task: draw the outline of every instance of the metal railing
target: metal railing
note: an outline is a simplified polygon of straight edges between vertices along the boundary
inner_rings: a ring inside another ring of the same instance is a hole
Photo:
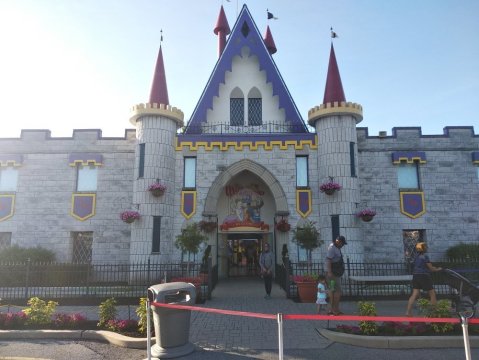
[[[283,123],[264,123],[260,125],[233,125],[226,123],[222,123],[218,124],[206,124],[195,126],[189,126],[184,133],[186,135],[209,134],[259,134],[288,133],[304,133],[306,128],[305,126],[295,124]],[[313,132],[310,129],[309,132]]]
[[[148,287],[155,284],[172,281],[176,278],[199,279],[198,282],[201,287],[202,298],[211,298],[211,293],[218,280],[217,266],[212,266],[210,258],[207,264],[195,263],[154,263],[150,262],[127,264],[83,264],[61,263],[34,263],[29,261],[22,263],[0,263],[0,300],[5,301],[23,301],[35,296],[42,298],[54,299],[103,298],[112,297],[126,299],[144,297]]]
[[[391,282],[388,284],[364,284],[350,279],[351,276],[386,276],[409,275],[412,271],[412,267],[410,263],[403,262],[393,263],[373,263],[353,262],[346,258],[345,267],[346,269],[341,281],[341,286],[344,298],[380,298],[384,297],[401,298],[409,297],[411,289],[409,284]],[[312,274],[324,274],[324,262],[309,263],[295,263],[288,261],[284,261],[283,264],[276,264],[276,281],[284,290],[289,298],[296,299],[298,295],[294,277],[298,275]],[[458,259],[460,260],[435,262],[433,265],[451,269],[459,273],[475,284],[479,286],[479,260],[471,259]],[[438,295],[449,296],[452,290],[444,279],[442,272],[433,273],[433,279],[434,287]]]

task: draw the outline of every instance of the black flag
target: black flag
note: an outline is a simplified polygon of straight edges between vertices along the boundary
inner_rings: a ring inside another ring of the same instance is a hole
[[[271,12],[269,12],[268,8],[267,10],[267,17],[268,21],[270,19],[277,20],[278,18],[274,16]]]
[[[333,30],[332,26],[331,28],[331,38],[337,38],[338,36]]]

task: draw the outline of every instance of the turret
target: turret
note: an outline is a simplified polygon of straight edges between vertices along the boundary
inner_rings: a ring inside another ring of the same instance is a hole
[[[308,121],[311,126],[315,127],[318,138],[318,175],[320,184],[326,182],[331,178],[342,186],[341,190],[329,196],[323,192],[320,196],[320,228],[326,239],[332,239],[339,234],[343,235],[347,238],[348,254],[355,260],[361,261],[363,252],[363,245],[359,242],[360,236],[360,230],[358,220],[355,216],[360,199],[358,180],[358,162],[356,124],[362,120],[362,107],[358,104],[347,102],[343,89],[333,45],[331,44],[330,56],[323,102],[320,106],[313,107],[308,113]]]
[[[224,10],[222,5],[220,11],[217,21],[216,25],[213,31],[218,37],[219,44],[218,49],[218,56],[222,56],[221,55],[226,45],[226,36],[230,33],[230,29]]]
[[[183,111],[169,105],[168,95],[162,49],[160,44],[150,95],[148,103],[135,105],[132,109],[130,122],[136,126],[137,142],[133,188],[133,208],[140,212],[141,218],[130,225],[131,231],[130,259],[132,263],[145,261],[156,254],[163,260],[168,260],[171,244],[161,244],[163,249],[159,249],[160,243],[156,244],[152,238],[156,237],[165,239],[173,233],[174,213],[173,201],[175,182],[175,150],[176,132],[183,124]],[[154,183],[160,183],[166,186],[166,192],[159,197],[155,197],[147,188]],[[158,249],[154,249],[157,244]]]

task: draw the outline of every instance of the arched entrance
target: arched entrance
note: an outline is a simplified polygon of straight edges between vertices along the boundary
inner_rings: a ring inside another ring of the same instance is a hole
[[[277,253],[276,249],[283,245],[276,243],[274,227],[275,219],[278,214],[284,216],[289,214],[285,194],[279,182],[268,170],[261,165],[250,160],[244,159],[232,165],[220,174],[211,186],[206,199],[203,217],[217,218],[219,226],[219,231],[216,238],[216,244],[210,244],[217,249],[212,261],[218,265],[218,274],[220,278],[243,276],[256,276],[260,252],[264,243],[269,242],[273,251]]]

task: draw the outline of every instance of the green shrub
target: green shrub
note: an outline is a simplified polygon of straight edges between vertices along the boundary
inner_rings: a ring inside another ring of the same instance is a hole
[[[446,256],[449,261],[460,260],[475,259],[479,259],[479,244],[471,244],[473,243],[467,244],[461,243],[451,247],[446,251]]]
[[[26,262],[29,258],[31,262],[54,262],[56,258],[54,252],[43,248],[39,246],[30,248],[23,248],[17,245],[13,245],[4,249],[0,252],[0,263],[5,262],[5,263]]]
[[[420,298],[417,303],[420,311],[422,315],[426,317],[437,318],[447,318],[451,317],[451,304],[450,300],[442,299],[444,300],[439,300],[435,306],[431,305],[429,300],[424,298]],[[450,332],[454,330],[453,324],[449,323],[431,323],[430,325],[434,332],[439,333],[445,333]]]
[[[106,328],[108,325],[109,321],[117,319],[116,318],[118,313],[117,312],[116,306],[117,302],[114,298],[110,298],[102,302],[99,306],[99,321],[97,325],[99,327]]]
[[[136,309],[136,313],[138,317],[138,331],[143,334],[147,334],[147,313],[146,306],[147,298],[142,297],[140,300],[138,308]],[[153,316],[152,318],[152,313],[151,309],[147,309],[150,313],[150,326]],[[150,329],[154,328],[151,326]]]
[[[376,310],[375,303],[371,302],[364,302],[360,301],[358,304],[359,314],[362,316],[377,316]],[[370,321],[359,321],[359,325],[361,332],[366,335],[373,335],[377,334],[378,330],[378,326],[376,322]]]
[[[58,304],[57,302],[51,301],[46,302],[37,297],[33,297],[28,300],[27,304],[31,307],[21,310],[27,315],[27,319],[26,323],[30,325],[44,325],[52,323],[52,316]]]

